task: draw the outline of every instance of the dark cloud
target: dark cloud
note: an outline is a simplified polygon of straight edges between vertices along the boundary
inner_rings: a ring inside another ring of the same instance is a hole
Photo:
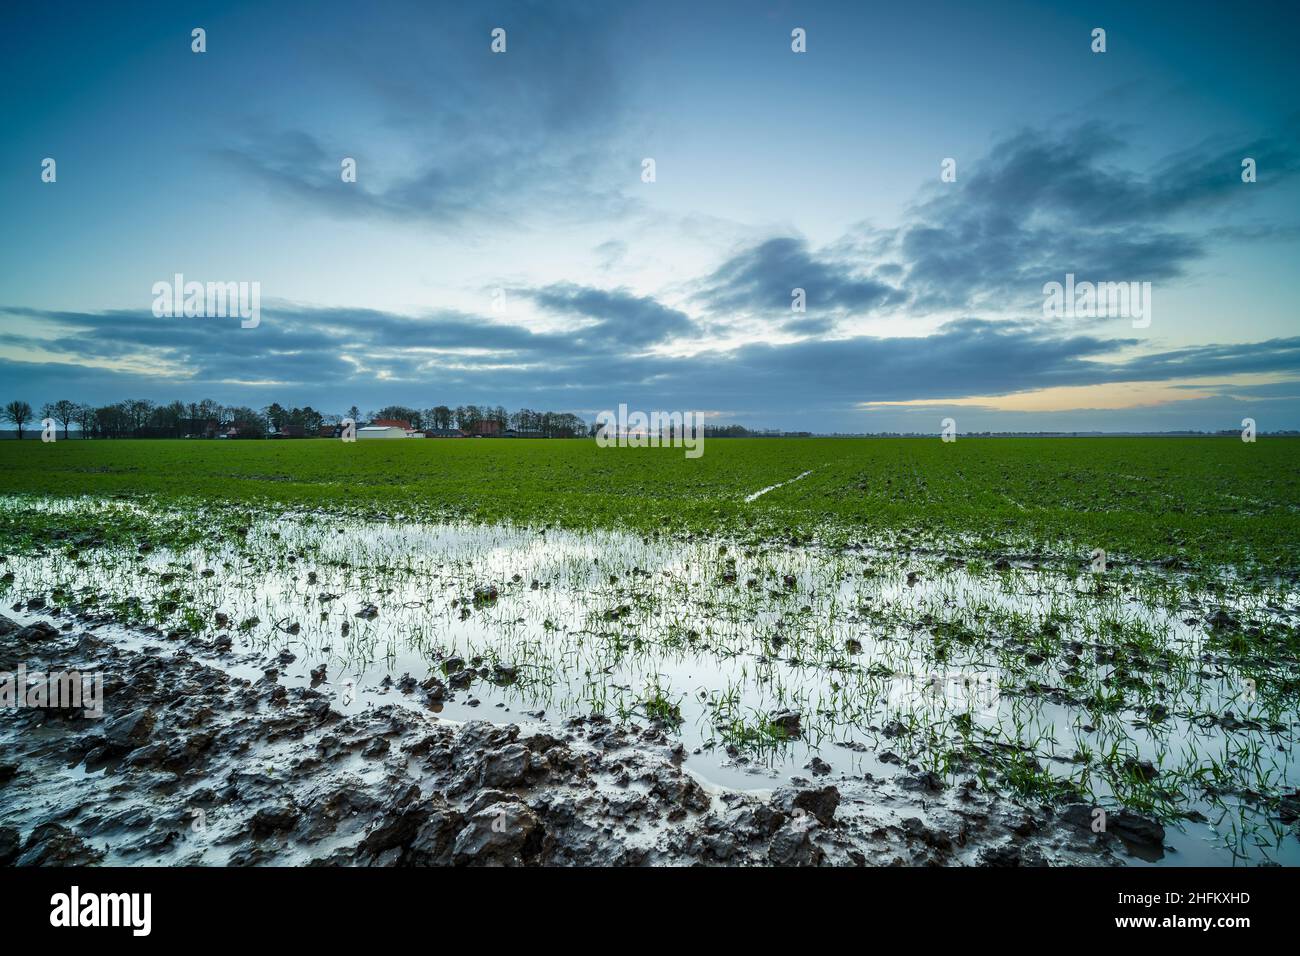
[[[804,289],[807,309],[811,311],[828,310],[849,313],[863,313],[901,299],[898,291],[888,284],[862,274],[853,264],[812,253],[806,241],[800,238],[776,237],[742,251],[725,262],[701,283],[696,299],[714,313],[738,312],[767,315],[791,312],[793,289]]]
[[[1086,124],[1061,133],[1024,131],[999,143],[980,162],[959,165],[957,182],[934,186],[930,198],[915,206],[910,221],[887,236],[883,247],[905,271],[903,285],[917,309],[976,308],[995,301],[1021,306],[1040,296],[1042,284],[1070,273],[1094,281],[1159,281],[1177,278],[1206,253],[1214,228],[1187,225],[1186,216],[1224,206],[1231,199],[1252,202],[1254,193],[1242,193],[1240,158],[1251,155],[1270,171],[1270,186],[1286,180],[1300,170],[1300,155],[1293,140],[1267,139],[1172,157],[1143,175],[1115,162],[1124,145],[1122,138],[1098,124]]]
[[[42,347],[73,362],[156,359],[175,369],[174,376],[137,374],[55,364],[4,362],[4,380],[35,404],[60,397],[103,402],[138,395],[160,399],[212,397],[234,404],[307,403],[330,410],[334,405],[484,401],[585,411],[624,402],[659,408],[743,409],[755,416],[825,415],[823,427],[853,427],[859,403],[954,399],[1046,388],[1260,373],[1300,376],[1300,338],[1197,346],[1122,359],[1137,340],[1054,334],[1030,325],[969,319],[946,324],[934,336],[803,341],[785,345],[756,344],[682,358],[637,354],[636,342],[607,326],[605,335],[549,335],[452,312],[411,318],[372,310],[280,308],[265,309],[260,327],[243,330],[231,319],[156,319],[149,314],[4,311],[43,323],[48,333],[33,340],[9,333],[9,344]],[[649,301],[628,297],[624,307],[649,309],[649,317],[623,316],[624,328],[660,321]],[[598,302],[577,288],[553,293],[562,302]]]
[[[826,317],[805,317],[785,321],[780,326],[781,330],[795,335],[813,337],[824,336],[833,330],[835,323],[833,319]]]
[[[560,283],[536,289],[520,290],[542,308],[550,312],[596,320],[596,326],[585,328],[574,336],[580,340],[617,348],[655,344],[667,339],[688,336],[696,332],[696,325],[684,312],[666,307],[651,297],[637,296],[625,290],[604,290],[567,283]]]
[[[958,182],[933,186],[896,229],[861,228],[830,247],[813,251],[804,239],[786,236],[769,238],[732,256],[699,285],[698,299],[710,311],[774,316],[789,309],[792,288],[806,289],[809,313],[863,315],[907,305],[914,313],[948,310],[1021,310],[1041,304],[1042,285],[1072,272],[1082,281],[1168,281],[1181,276],[1218,241],[1293,239],[1295,226],[1275,223],[1185,225],[1185,217],[1255,196],[1242,191],[1240,158],[1251,155],[1268,172],[1270,188],[1300,171],[1300,152],[1292,140],[1261,139],[1228,149],[1208,147],[1169,159],[1142,175],[1115,162],[1124,144],[1117,134],[1091,123],[1059,133],[1028,130],[997,143],[983,160],[958,164]]]

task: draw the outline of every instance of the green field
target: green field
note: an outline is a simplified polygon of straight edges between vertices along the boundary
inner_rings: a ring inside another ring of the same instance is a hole
[[[354,707],[383,704],[394,681],[460,678],[462,693],[437,699],[438,713],[461,722],[493,713],[543,713],[550,721],[591,714],[664,729],[683,743],[691,770],[721,785],[745,788],[800,774],[815,755],[853,773],[885,778],[907,767],[1028,801],[1122,809],[1160,821],[1183,861],[1300,860],[1288,813],[1300,773],[1292,759],[1300,694],[1300,440],[1211,438],[735,440],[707,440],[703,458],[687,459],[681,449],[600,448],[592,441],[81,441],[0,443],[0,594],[11,609],[131,629],[261,671],[291,648],[297,680],[319,665],[360,689]],[[1100,570],[1088,560],[1094,548],[1107,552]]]
[[[601,449],[589,440],[339,442],[330,440],[227,442],[122,440],[0,443],[0,492],[60,496],[144,496],[157,503],[228,501],[239,505],[332,508],[352,513],[399,514],[672,534],[693,533],[811,538],[832,543],[906,535],[903,544],[936,543],[998,553],[1044,550],[1069,556],[1102,547],[1111,555],[1198,568],[1224,563],[1290,576],[1300,564],[1300,439],[1126,438],[962,439],[948,445],[935,439],[717,439],[706,442],[704,457],[689,461],[679,449]],[[810,475],[746,503],[745,496],[811,469]]]

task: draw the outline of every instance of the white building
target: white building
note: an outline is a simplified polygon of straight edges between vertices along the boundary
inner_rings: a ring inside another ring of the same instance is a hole
[[[364,426],[356,429],[356,438],[361,439],[373,439],[406,438],[408,434],[406,429],[394,426]]]

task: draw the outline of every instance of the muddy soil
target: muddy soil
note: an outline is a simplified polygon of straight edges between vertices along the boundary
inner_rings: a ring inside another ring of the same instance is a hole
[[[308,686],[288,686],[272,666],[257,681],[230,674],[210,650],[183,635],[135,632],[40,609],[20,622],[0,616],[0,671],[74,671],[104,675],[104,716],[32,707],[0,710],[0,865],[1066,865],[1113,865],[1163,854],[1163,828],[1134,814],[1111,814],[1105,833],[1092,833],[1093,809],[1083,805],[1022,804],[982,789],[973,778],[948,787],[935,775],[911,771],[885,781],[866,774],[831,785],[811,778],[772,791],[737,791],[704,785],[683,767],[684,748],[659,729],[616,725],[603,716],[574,717],[556,725],[445,722],[421,705],[440,690],[408,681],[399,702],[344,716],[333,707],[335,697]]]

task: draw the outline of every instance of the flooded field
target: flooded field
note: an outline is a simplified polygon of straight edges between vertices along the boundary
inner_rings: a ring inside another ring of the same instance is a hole
[[[885,533],[831,546],[812,539],[767,542],[702,534],[671,537],[507,525],[341,517],[322,510],[273,509],[237,523],[236,534],[202,535],[177,547],[73,535],[5,557],[0,595],[19,617],[72,618],[117,641],[186,640],[229,673],[255,680],[272,670],[280,681],[327,691],[341,714],[359,714],[394,702],[454,722],[482,719],[558,728],[572,716],[604,715],[614,722],[661,730],[684,747],[684,768],[709,786],[756,791],[800,783],[933,775],[945,786],[970,785],[1025,803],[1085,804],[1106,813],[1127,810],[1164,824],[1164,841],[1128,860],[1181,864],[1300,863],[1293,742],[1300,727],[1300,596],[1286,580],[1237,582],[1231,572],[1195,575],[1160,565],[1115,562],[1089,553],[980,555],[955,540],[900,540]],[[6,522],[39,524],[54,515],[65,528],[84,513],[97,526],[178,520],[164,508],[98,499],[9,498],[0,503]],[[186,526],[230,525],[215,505],[210,514],[186,510]]]

